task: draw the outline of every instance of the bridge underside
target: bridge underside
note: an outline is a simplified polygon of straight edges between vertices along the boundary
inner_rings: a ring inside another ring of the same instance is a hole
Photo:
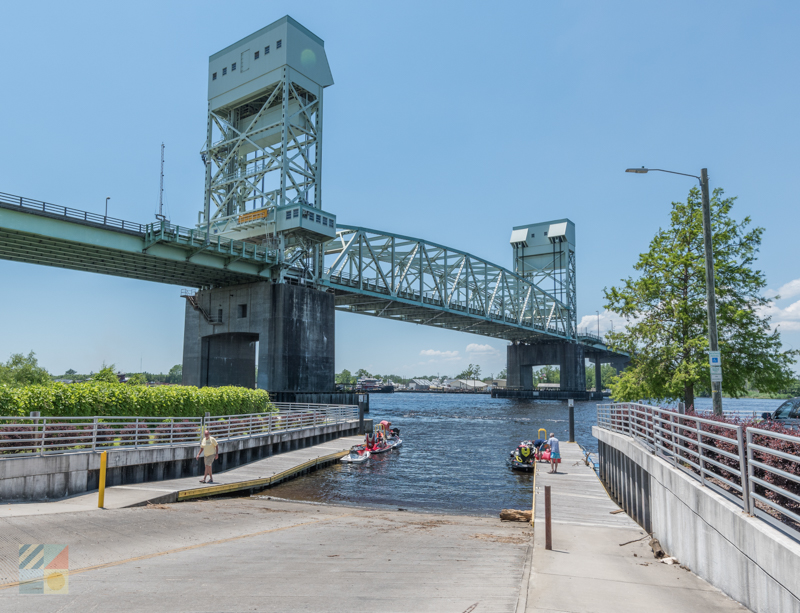
[[[335,309],[341,312],[354,313],[451,330],[470,333],[512,341],[523,340],[530,342],[553,339],[550,335],[540,334],[511,325],[503,321],[483,319],[473,313],[459,311],[454,309],[437,311],[430,307],[426,307],[392,298],[388,298],[355,294],[339,289],[335,289]]]

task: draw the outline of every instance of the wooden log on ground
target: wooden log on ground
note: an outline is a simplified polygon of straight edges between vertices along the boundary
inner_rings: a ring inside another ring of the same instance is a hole
[[[503,509],[500,513],[500,519],[504,521],[511,521],[530,522],[532,513],[529,509],[528,511],[509,509]]]

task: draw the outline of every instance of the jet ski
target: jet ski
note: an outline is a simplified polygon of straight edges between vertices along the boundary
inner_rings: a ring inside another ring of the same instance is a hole
[[[340,461],[344,463],[361,464],[367,461],[371,457],[371,452],[366,450],[364,445],[352,447],[347,455],[341,458]]]

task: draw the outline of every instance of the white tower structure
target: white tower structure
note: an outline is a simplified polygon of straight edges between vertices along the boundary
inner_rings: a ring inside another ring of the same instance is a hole
[[[198,227],[207,231],[212,240],[217,235],[235,239],[269,244],[277,250],[279,260],[314,277],[322,269],[319,243],[335,236],[336,217],[322,210],[322,125],[323,89],[334,84],[322,40],[290,17],[286,16],[216,53],[209,58],[207,139],[202,155],[206,165],[204,210],[200,215]]]
[[[544,291],[550,293],[554,299],[547,304],[547,325],[566,326],[558,331],[564,333],[571,339],[575,339],[577,335],[575,239],[575,224],[567,218],[522,226],[513,227],[510,242],[514,251],[514,271],[535,284]]]

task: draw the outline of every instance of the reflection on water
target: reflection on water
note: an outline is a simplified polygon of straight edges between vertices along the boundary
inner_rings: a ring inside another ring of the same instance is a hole
[[[362,465],[336,465],[274,487],[267,492],[275,497],[346,504],[387,506],[413,509],[495,516],[501,508],[530,508],[532,492],[532,474],[511,472],[505,462],[508,452],[524,439],[535,438],[538,428],[544,428],[562,440],[568,439],[568,411],[566,402],[493,399],[485,395],[396,393],[370,395],[371,417],[377,421],[386,418],[401,429],[403,448],[373,457]],[[596,422],[596,402],[575,402],[576,440],[588,450],[596,451],[596,441],[591,434],[591,428]],[[775,409],[782,400],[725,400],[724,407],[760,411]],[[710,399],[697,399],[698,408],[710,407]]]

